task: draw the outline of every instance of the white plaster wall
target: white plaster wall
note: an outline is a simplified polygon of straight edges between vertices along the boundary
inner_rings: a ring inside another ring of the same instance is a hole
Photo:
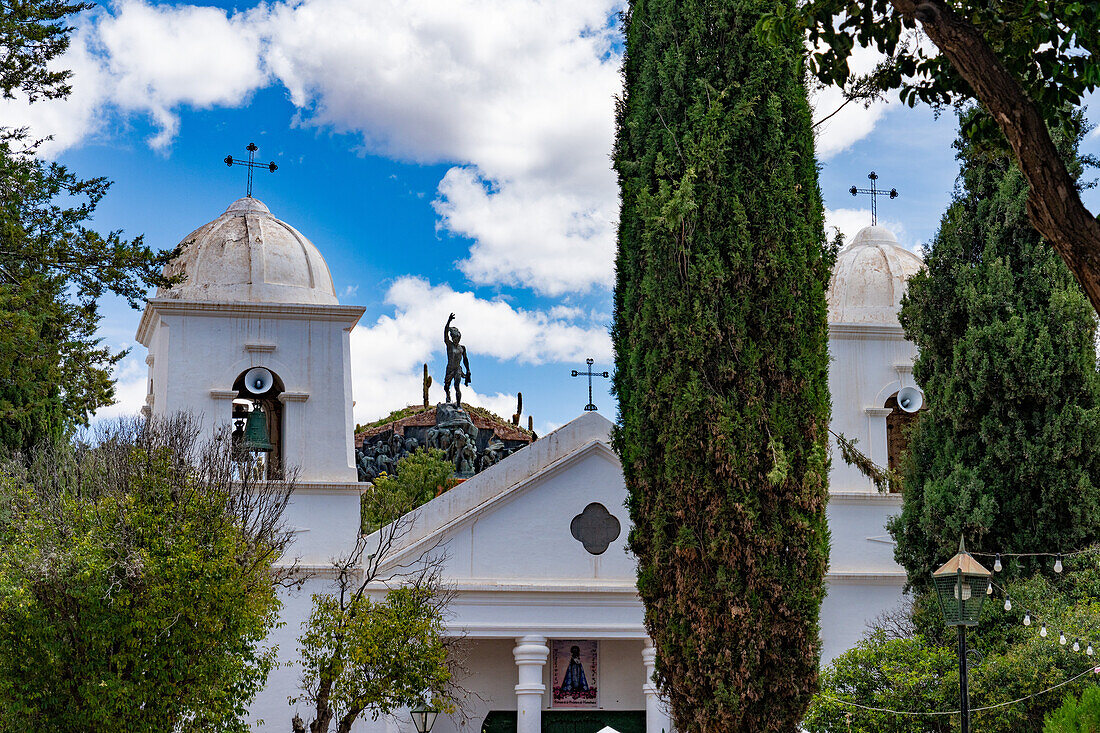
[[[904,339],[900,326],[859,326],[848,324],[835,324],[830,327],[829,351],[830,355],[829,385],[832,401],[831,430],[857,440],[857,448],[884,467],[887,461],[885,421],[883,417],[874,418],[867,413],[867,408],[882,408],[886,400],[903,386],[912,385],[911,367],[916,354],[915,346]],[[854,467],[845,464],[830,435],[831,462],[830,491],[857,491],[876,492],[874,485]]]
[[[904,602],[903,587],[904,581],[903,577],[892,579],[860,579],[830,578],[827,582],[827,594],[822,606],[820,617],[822,645],[821,667],[825,666],[841,653],[855,645],[868,629],[868,624],[882,613],[899,607]]]
[[[831,540],[829,573],[893,574],[904,577],[904,570],[893,560],[895,545],[886,528],[886,524],[889,518],[900,513],[902,501],[901,494],[870,494],[862,492],[833,493],[830,497],[827,513]]]
[[[306,397],[305,401],[284,400],[284,457],[286,464],[300,467],[302,481],[354,481],[356,477],[353,455],[351,378],[346,368],[350,363],[350,346],[346,322],[319,319],[187,314],[172,312],[158,317],[149,347],[153,357],[154,415],[187,410],[202,418],[205,430],[230,421],[230,399],[212,397],[211,390],[231,391],[236,377],[254,366],[264,366],[279,375],[289,399],[294,393]],[[274,344],[274,352],[248,352],[245,344]]]
[[[307,705],[289,706],[288,697],[298,696],[301,673],[298,654],[298,638],[302,631],[302,622],[308,618],[312,610],[312,596],[316,593],[332,593],[335,589],[330,570],[331,559],[352,549],[359,530],[359,485],[303,485],[296,490],[284,515],[289,529],[295,532],[293,542],[282,562],[288,565],[297,559],[301,572],[311,575],[300,589],[281,589],[279,595],[283,605],[280,615],[281,626],[272,630],[265,642],[269,646],[277,646],[279,666],[270,673],[266,687],[258,694],[251,705],[253,729],[257,733],[288,733],[294,711],[301,711],[303,719],[308,719]]]
[[[624,505],[626,493],[621,471],[615,461],[602,451],[590,453],[561,472],[536,480],[493,506],[491,510],[475,515],[444,537],[449,556],[444,572],[449,579],[481,578],[488,579],[624,579],[633,582],[635,575],[635,561],[625,547],[630,518]],[[620,534],[602,555],[592,555],[571,535],[570,522],[592,502],[601,503],[620,523]]]

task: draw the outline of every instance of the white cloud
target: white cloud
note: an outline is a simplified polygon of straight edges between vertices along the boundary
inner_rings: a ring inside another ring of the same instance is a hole
[[[182,107],[238,106],[246,102],[249,94],[266,82],[261,63],[261,40],[251,19],[264,11],[262,7],[249,14],[230,14],[213,7],[148,5],[140,0],[121,0],[110,12],[98,11],[84,15],[68,52],[51,66],[73,70],[71,97],[28,104],[22,99],[0,101],[5,124],[28,125],[36,136],[54,135],[54,140],[43,149],[48,154],[56,154],[99,132],[111,114],[145,114],[152,118],[158,132],[149,141],[154,148],[165,148],[178,132],[178,109]]]
[[[147,392],[148,369],[144,361],[146,350],[140,346],[135,346],[133,350],[116,365],[112,375],[115,380],[115,403],[102,408],[93,415],[93,422],[120,417],[137,415],[145,403]]]
[[[831,114],[828,120],[820,123],[815,130],[817,141],[817,154],[820,159],[827,160],[848,149],[857,142],[870,135],[877,124],[891,107],[900,103],[895,95],[873,103],[865,108],[861,102],[854,101],[844,105],[844,97],[841,88],[829,86],[812,90],[810,97],[815,122],[822,120]],[[849,67],[854,75],[868,74],[884,57],[874,49],[856,46],[849,60]]]
[[[469,256],[459,266],[475,282],[519,284],[549,294],[611,284],[618,193],[609,160],[614,133],[614,95],[620,90],[619,58],[611,49],[617,32],[607,21],[620,4],[617,0],[565,0],[551,4],[530,0],[379,0],[370,4],[340,0],[307,0],[299,3],[273,5],[268,22],[270,68],[290,92],[293,103],[305,110],[306,123],[362,133],[366,149],[420,162],[456,162],[440,184],[435,204],[442,230],[474,240]]]
[[[494,190],[473,168],[451,168],[439,185],[439,196],[433,204],[444,228],[475,240],[467,259],[459,262],[459,268],[474,282],[483,284],[500,283],[525,286],[549,295],[558,295],[570,291],[582,291],[593,285],[608,287],[612,285],[617,201],[614,194],[589,198],[567,191],[548,188],[538,181],[521,180]]]
[[[52,68],[65,68],[73,71],[69,81],[72,86],[72,94],[65,100],[42,100],[30,105],[21,97],[11,100],[0,100],[0,117],[3,125],[14,127],[29,127],[33,137],[54,137],[41,148],[42,154],[51,155],[77,145],[92,135],[100,126],[104,112],[103,105],[110,92],[110,81],[103,67],[101,58],[90,49],[93,40],[87,27],[75,31],[68,51],[62,60],[51,65]]]
[[[850,243],[855,234],[871,224],[871,210],[866,208],[825,209],[825,223],[826,235],[829,239],[833,238],[838,230],[843,234],[844,244]],[[892,232],[900,243],[913,249],[912,245],[906,245],[908,234],[903,223],[895,220],[879,220],[879,225],[886,228]]]
[[[159,132],[150,142],[155,148],[167,145],[179,130],[175,109],[182,105],[204,108],[215,106],[237,106],[245,102],[251,92],[266,81],[260,58],[260,38],[251,17],[259,12],[229,15],[222,9],[189,5],[174,6],[151,6],[139,0],[123,0],[114,14],[104,17],[96,29],[105,55],[108,72],[114,81],[111,101],[123,109],[148,112],[158,124]]]
[[[287,89],[303,123],[362,135],[364,149],[402,159],[454,164],[439,186],[435,203],[442,230],[474,240],[461,269],[476,283],[514,283],[552,294],[611,284],[617,189],[609,158],[614,134],[614,97],[621,88],[614,16],[622,0],[421,0],[413,4],[402,0],[302,0],[258,5],[241,13],[194,5],[152,5],[140,0],[121,0],[109,9],[85,15],[71,50],[58,66],[75,69],[74,94],[69,100],[28,106],[21,102],[0,104],[5,119],[31,122],[38,134],[56,134],[55,153],[104,128],[105,116],[139,114],[150,116],[157,130],[149,143],[162,149],[177,135],[181,107],[243,106],[252,92],[277,80]]]
[[[396,281],[387,292],[385,302],[394,307],[394,314],[381,316],[373,325],[360,325],[351,334],[355,415],[358,422],[375,419],[391,410],[419,402],[422,391],[422,363],[442,364],[442,331],[450,311],[463,314],[455,324],[462,331],[462,341],[480,356],[527,364],[581,360],[588,355],[604,361],[611,360],[612,349],[606,325],[554,317],[543,311],[518,309],[503,301],[482,299],[469,292],[457,292],[447,285],[434,285],[418,277],[405,277]],[[515,396],[506,394],[484,395],[477,392],[479,373],[472,364],[473,387],[463,387],[463,399],[509,416],[514,412]],[[430,398],[433,402],[443,400],[441,374],[435,374]]]

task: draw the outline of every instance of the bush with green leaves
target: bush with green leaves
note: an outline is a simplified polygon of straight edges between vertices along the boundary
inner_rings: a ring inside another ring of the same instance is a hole
[[[383,474],[372,482],[373,486],[362,499],[362,531],[367,534],[375,531],[398,516],[418,508],[455,484],[453,463],[446,459],[443,450],[421,448],[403,457],[398,461],[394,475]]]
[[[274,665],[274,651],[262,643],[278,619],[277,585],[281,577],[273,566],[291,538],[280,519],[294,485],[256,481],[233,462],[228,440],[201,446],[189,419],[126,423],[101,431],[93,448],[60,444],[40,450],[31,464],[11,461],[0,464],[0,731],[51,730],[66,733],[197,731],[246,731],[246,708]]]
[[[809,106],[803,80],[801,36],[791,36],[772,48],[761,43],[752,28],[774,2],[738,0],[711,3],[635,0],[625,15],[624,96],[618,104],[615,161],[621,192],[613,334],[620,417],[613,442],[622,462],[633,528],[628,541],[638,560],[638,589],[645,606],[645,625],[657,648],[656,679],[671,705],[676,729],[683,731],[790,731],[800,719],[815,689],[820,646],[818,621],[829,543],[826,519],[829,401],[825,293],[834,256],[825,239]]]
[[[1082,692],[1079,698],[1071,694],[1066,696],[1063,705],[1046,717],[1043,733],[1100,733],[1100,686],[1093,684]]]
[[[968,630],[968,646],[981,654],[982,660],[968,672],[972,727],[985,733],[1014,733],[1043,730],[1044,720],[1056,708],[1067,690],[1075,694],[1093,683],[1095,659],[1085,653],[1090,639],[1100,651],[1100,548],[1096,554],[1067,561],[1064,577],[1049,578],[1040,574],[1006,583],[1013,609],[1005,611],[1002,596],[986,602],[978,626]],[[959,687],[956,629],[945,627],[937,599],[922,594],[911,609],[899,612],[901,623],[879,624],[860,643],[835,659],[821,674],[821,692],[815,697],[803,725],[811,733],[945,732],[958,730],[958,715],[927,715],[922,713],[958,711]],[[922,715],[902,715],[868,710],[847,703]],[[1033,620],[1029,626],[1022,623],[1025,613]],[[1071,649],[1075,639],[1080,641],[1080,651]],[[1039,633],[1045,625],[1047,637]],[[1064,633],[1067,644],[1059,643]]]

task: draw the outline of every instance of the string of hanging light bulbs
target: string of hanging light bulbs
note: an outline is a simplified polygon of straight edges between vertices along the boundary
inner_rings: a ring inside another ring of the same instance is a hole
[[[1091,547],[1068,552],[1006,553],[984,553],[976,552],[972,554],[995,558],[993,571],[1000,573],[1003,569],[1002,557],[1055,557],[1054,572],[1061,575],[1064,571],[1063,558],[1092,554],[1100,552],[1100,547]],[[1039,635],[1045,639],[1049,634],[1047,624],[1040,616],[1029,609],[1025,609],[1022,621],[1024,626],[1031,626],[1037,622],[1040,628]],[[1004,597],[1003,609],[1007,612],[1011,612],[1013,608],[1012,600],[1006,588],[990,580],[987,589],[987,595],[992,595],[995,587]],[[1089,639],[1085,639],[1085,654],[1090,657],[1095,655],[1096,649]],[[1070,647],[1073,652],[1081,652],[1081,636],[1075,636]],[[1062,648],[1070,644],[1064,630],[1059,630],[1058,642]]]

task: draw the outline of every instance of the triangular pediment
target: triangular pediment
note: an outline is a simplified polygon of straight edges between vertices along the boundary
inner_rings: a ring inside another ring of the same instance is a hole
[[[403,520],[407,522],[383,566],[405,565],[442,547],[448,555],[444,574],[453,581],[497,583],[528,579],[557,584],[592,578],[594,574],[632,584],[634,575],[633,559],[627,557],[624,549],[629,523],[624,505],[626,494],[619,462],[610,445],[611,423],[596,413],[587,413],[431,501]],[[367,540],[371,547],[378,546],[379,533]]]

